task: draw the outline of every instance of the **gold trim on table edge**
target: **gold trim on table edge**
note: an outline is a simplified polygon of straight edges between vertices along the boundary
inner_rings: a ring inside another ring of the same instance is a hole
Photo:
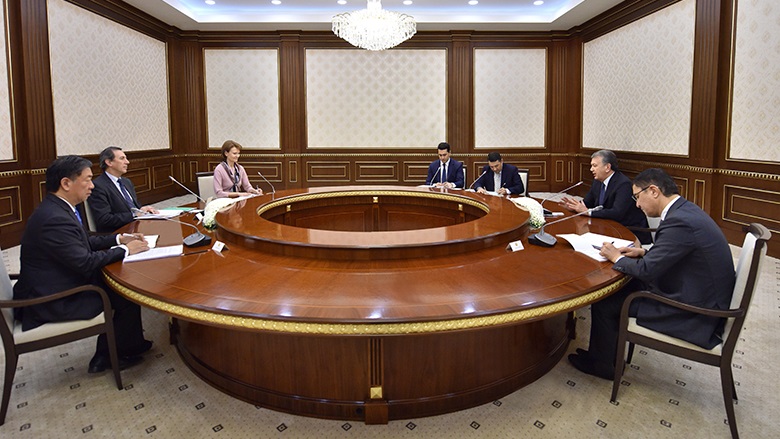
[[[200,323],[232,328],[291,333],[326,335],[394,335],[420,333],[434,333],[503,325],[541,318],[580,308],[613,292],[629,281],[626,277],[593,292],[565,301],[518,311],[488,316],[437,321],[400,323],[369,323],[361,324],[347,323],[343,324],[291,322],[257,318],[233,316],[176,305],[154,299],[123,286],[104,273],[104,278],[110,287],[137,303],[173,316]]]

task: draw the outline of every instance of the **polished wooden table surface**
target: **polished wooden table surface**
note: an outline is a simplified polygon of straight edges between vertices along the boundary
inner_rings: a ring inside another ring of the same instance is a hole
[[[528,214],[504,198],[467,192],[420,188],[371,186],[291,190],[248,199],[217,215],[218,229],[210,233],[230,248],[220,253],[185,248],[185,256],[107,266],[104,274],[110,285],[131,299],[175,317],[172,335],[188,365],[211,384],[242,399],[281,410],[313,416],[378,422],[447,412],[490,401],[540,377],[562,357],[574,329],[570,312],[612,293],[627,280],[607,264],[577,253],[563,240],[551,249],[528,245]],[[579,217],[545,228],[549,234],[590,232],[631,240],[634,235],[616,222]],[[126,230],[160,235],[159,246],[179,244],[193,229],[175,222],[157,220],[133,222]],[[505,246],[512,241],[521,240],[526,250],[510,253]],[[192,223],[191,215],[184,215],[179,220]]]

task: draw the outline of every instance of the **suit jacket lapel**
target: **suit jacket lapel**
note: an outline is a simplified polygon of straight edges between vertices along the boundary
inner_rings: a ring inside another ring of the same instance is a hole
[[[82,238],[88,247],[90,246],[87,231],[82,223],[78,219],[73,211],[68,204],[57,196],[52,194],[49,194],[55,204],[64,210],[69,218],[71,219],[72,223],[78,226]]]

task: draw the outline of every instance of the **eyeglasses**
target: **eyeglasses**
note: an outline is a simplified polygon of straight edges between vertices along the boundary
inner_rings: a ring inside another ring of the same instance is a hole
[[[649,188],[651,186],[647,186],[639,191],[633,194],[632,193],[632,198],[635,202],[639,200],[638,199],[639,194],[640,194]]]

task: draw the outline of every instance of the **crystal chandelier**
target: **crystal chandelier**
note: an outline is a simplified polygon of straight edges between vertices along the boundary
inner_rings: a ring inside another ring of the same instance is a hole
[[[367,9],[335,15],[332,20],[332,29],[334,34],[357,47],[374,51],[384,50],[394,47],[412,37],[416,32],[416,24],[412,16],[382,9],[380,0],[367,0]]]

